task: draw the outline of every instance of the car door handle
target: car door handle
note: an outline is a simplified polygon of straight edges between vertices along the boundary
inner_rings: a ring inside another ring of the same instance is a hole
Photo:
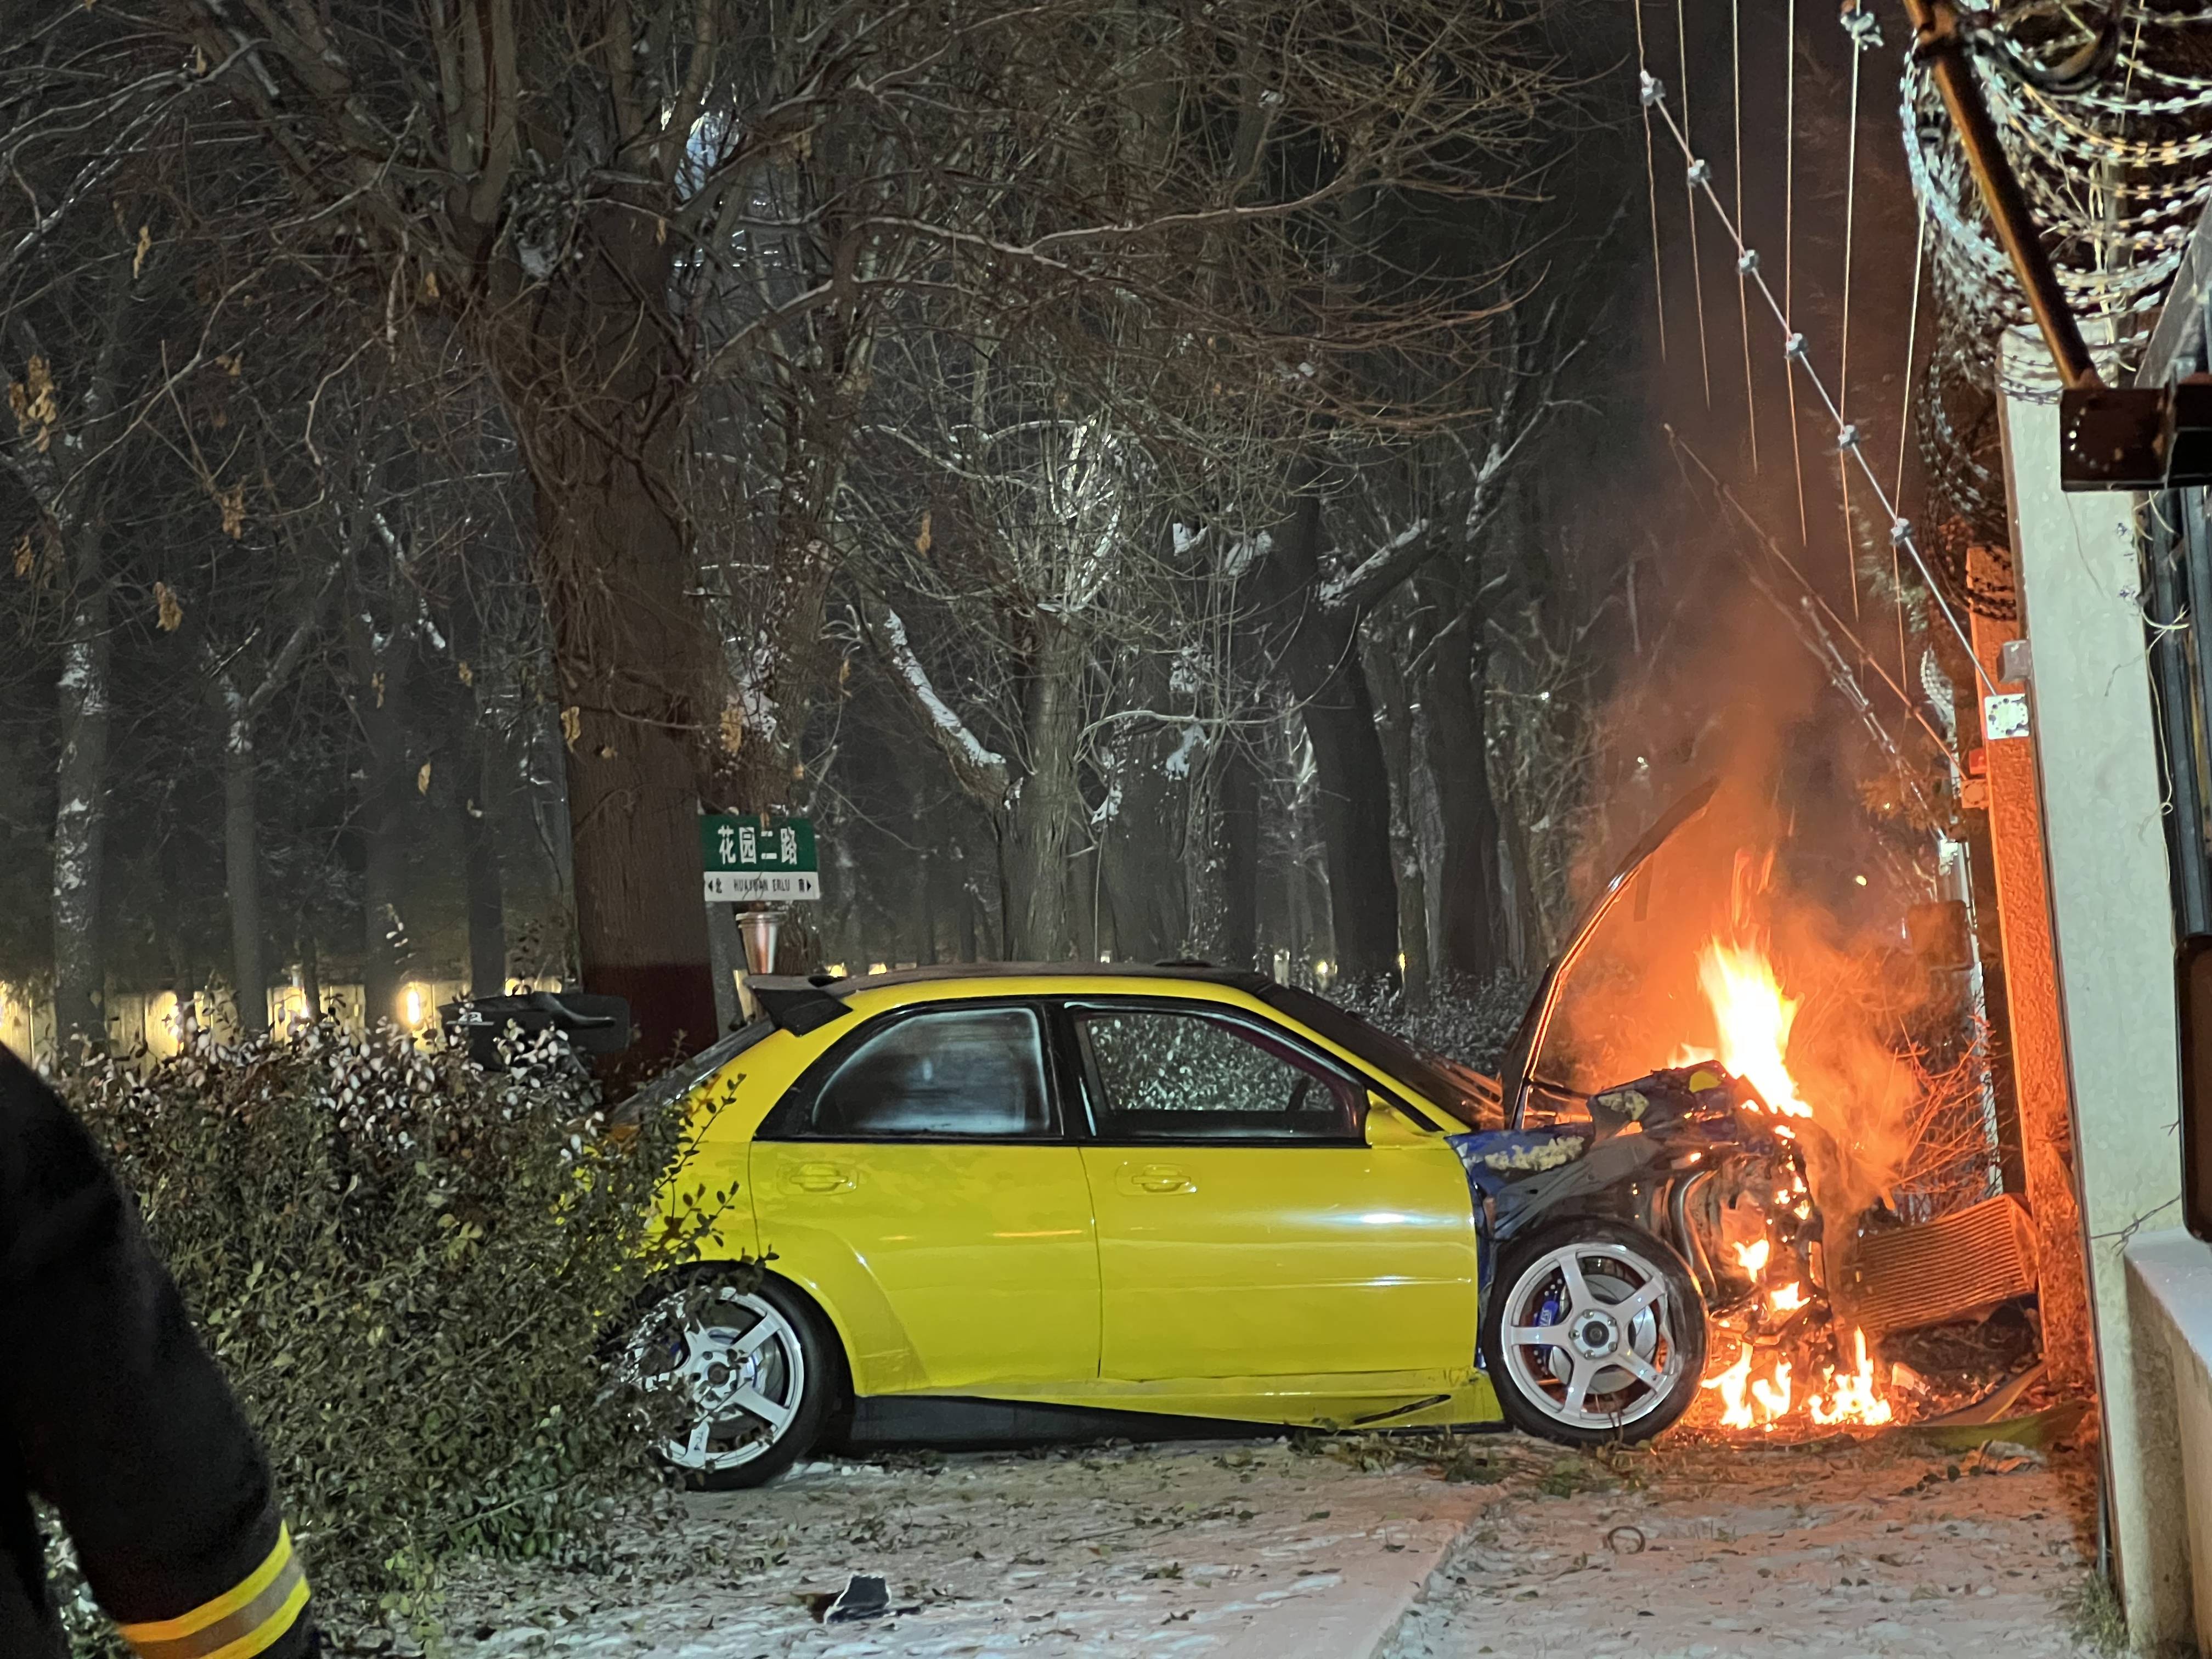
[[[837,1166],[824,1163],[808,1163],[797,1167],[787,1176],[787,1184],[793,1189],[811,1193],[827,1193],[852,1188],[855,1183],[850,1174]]]
[[[1177,1166],[1154,1164],[1131,1164],[1123,1166],[1124,1182],[1127,1188],[1137,1192],[1150,1194],[1168,1194],[1195,1191],[1195,1186],[1183,1170]]]

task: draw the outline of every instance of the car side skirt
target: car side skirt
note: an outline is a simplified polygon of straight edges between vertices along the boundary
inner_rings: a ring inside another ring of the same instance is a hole
[[[863,1396],[865,1401],[960,1399],[1063,1407],[1261,1425],[1322,1428],[1429,1428],[1492,1424],[1502,1417],[1491,1382],[1480,1373],[1438,1371],[1231,1378],[1170,1379],[1139,1382],[1108,1379],[1048,1383],[1014,1383],[967,1387],[954,1393],[917,1390]]]

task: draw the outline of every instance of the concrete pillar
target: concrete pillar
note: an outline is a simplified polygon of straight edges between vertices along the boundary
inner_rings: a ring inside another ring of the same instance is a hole
[[[2053,1384],[2068,1395],[2087,1395],[2095,1381],[2081,1212],[2076,1197],[2070,1103],[2033,744],[2025,735],[1984,740],[1988,820],[2002,945],[2008,1030],[2005,1032],[2021,1128],[2022,1161],[2039,1244],[2039,1300],[2045,1355]],[[1975,653],[1990,682],[2012,693],[2027,688],[2006,683],[1998,661],[2001,645],[2021,635],[2020,624],[1977,614],[1969,617]],[[2002,592],[2012,577],[1978,547],[1969,551],[1971,584],[1977,592]]]
[[[2028,695],[2069,1080],[2075,1103],[2075,1160],[2088,1251],[2109,1508],[2122,1599],[2133,1643],[2144,1650],[2192,1635],[2180,1473],[2172,1447],[2145,1435],[2123,1249],[2137,1231],[2171,1225],[2179,1211],[2178,1042],[2173,1000],[2172,911],[2131,495],[2119,493],[2065,495],[2059,489],[2057,399],[2007,395],[2000,400],[2019,591],[2033,660]],[[2051,385],[2049,361],[2039,343],[2013,333],[2002,344],[2007,385]],[[2140,1382],[2162,1397],[2171,1384],[2146,1374]]]

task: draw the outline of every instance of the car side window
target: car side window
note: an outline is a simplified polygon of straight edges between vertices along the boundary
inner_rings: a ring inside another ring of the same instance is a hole
[[[1175,1140],[1342,1141],[1358,1138],[1364,1091],[1288,1043],[1244,1024],[1194,1011],[1170,1009],[1078,1009],[1072,1011],[1101,1139],[1110,1140]]]
[[[1008,1139],[1051,1136],[1058,1131],[1047,1085],[1041,1020],[1034,1010],[1018,1006],[933,1011],[908,1016],[867,1034],[835,1060],[826,1077],[778,1125],[784,1134],[812,1139]]]

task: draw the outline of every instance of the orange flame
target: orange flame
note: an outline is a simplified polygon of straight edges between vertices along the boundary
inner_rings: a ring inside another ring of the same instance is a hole
[[[1733,1246],[1740,1264],[1749,1276],[1755,1279],[1764,1272],[1770,1257],[1771,1245],[1768,1240],[1763,1238],[1750,1243],[1737,1243]]]
[[[1765,950],[1757,939],[1735,945],[1717,938],[1709,941],[1699,956],[1699,981],[1719,1027],[1719,1062],[1731,1073],[1751,1082],[1775,1113],[1800,1119],[1812,1116],[1812,1108],[1802,1099],[1785,1061],[1789,1039],[1801,1003],[1784,994]]]
[[[1833,1376],[1834,1392],[1832,1401],[1817,1394],[1808,1401],[1808,1412],[1815,1424],[1826,1425],[1855,1421],[1872,1425],[1889,1423],[1894,1413],[1888,1401],[1879,1397],[1875,1390],[1874,1372],[1863,1329],[1854,1331],[1856,1371]]]
[[[1770,1423],[1788,1415],[1791,1405],[1790,1364],[1784,1361],[1778,1363],[1772,1380],[1755,1379],[1751,1382],[1751,1392]]]
[[[1753,1349],[1746,1344],[1731,1366],[1703,1380],[1700,1387],[1718,1391],[1723,1402],[1722,1427],[1738,1430],[1761,1429],[1770,1432],[1790,1412],[1793,1401],[1790,1364],[1785,1360],[1776,1362],[1771,1376],[1752,1376]]]
[[[1769,1298],[1770,1309],[1778,1313],[1793,1312],[1805,1306],[1807,1299],[1801,1283],[1793,1282],[1771,1292]]]
[[[1751,1405],[1746,1397],[1752,1358],[1751,1349],[1746,1345],[1734,1365],[1701,1382],[1701,1388],[1719,1390],[1723,1403],[1722,1426],[1733,1429],[1750,1429],[1756,1424]]]

